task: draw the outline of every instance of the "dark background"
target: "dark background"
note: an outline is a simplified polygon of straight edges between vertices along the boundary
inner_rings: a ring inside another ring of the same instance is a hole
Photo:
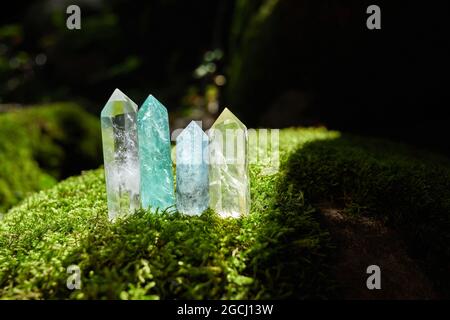
[[[322,125],[347,132],[384,137],[403,141],[450,155],[450,146],[447,140],[449,93],[449,21],[450,13],[448,1],[350,1],[286,0],[205,0],[187,1],[165,0],[143,1],[17,1],[1,3],[0,15],[0,111],[10,105],[28,105],[54,101],[74,101],[97,115],[116,86],[139,104],[152,92],[170,110],[172,129],[184,125],[189,119],[204,119],[209,124],[223,107],[228,106],[250,127],[280,127],[304,125]],[[82,30],[66,29],[66,7],[70,4],[79,4],[82,14]],[[366,8],[371,4],[380,5],[382,14],[382,30],[366,29]]]

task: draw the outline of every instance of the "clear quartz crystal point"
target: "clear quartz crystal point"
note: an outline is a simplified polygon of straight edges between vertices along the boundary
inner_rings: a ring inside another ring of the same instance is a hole
[[[209,186],[210,208],[214,209],[221,217],[237,217],[248,214],[250,210],[250,186],[248,166],[248,136],[246,126],[231,112],[226,107],[209,131],[210,140],[209,177]]]
[[[116,217],[131,213],[140,207],[140,201],[139,184],[140,174],[138,150],[137,121],[137,106],[134,102],[118,89],[116,89],[111,96],[101,112],[101,122],[104,164],[109,219],[113,221]]]
[[[138,113],[138,125],[139,147],[141,176],[140,187],[142,207],[146,209],[150,207],[154,209],[159,208],[161,211],[175,204],[174,183],[171,155],[171,146],[168,115],[167,109],[153,96],[150,94],[141,107]]]
[[[198,215],[208,208],[209,204],[208,156],[208,146],[209,140],[207,136],[196,122],[192,121],[181,133],[176,140],[176,205],[179,212],[191,215]]]

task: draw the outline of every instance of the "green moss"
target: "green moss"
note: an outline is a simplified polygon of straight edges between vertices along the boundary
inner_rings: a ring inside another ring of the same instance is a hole
[[[383,140],[345,136],[325,141],[310,141],[291,155],[286,163],[287,177],[285,185],[292,185],[295,189],[304,193],[306,198],[313,204],[330,202],[342,207],[349,215],[365,215],[379,218],[401,233],[408,246],[409,253],[418,263],[443,293],[450,296],[450,276],[448,272],[450,265],[450,231],[450,161],[446,158]]]
[[[100,133],[98,121],[95,117],[88,114],[79,107],[72,104],[54,104],[50,105],[32,107],[0,114],[0,212],[8,208],[27,196],[29,193],[46,188],[55,184],[58,179],[78,173],[84,168],[95,167],[99,165],[102,156],[98,154],[100,143]]]
[[[393,226],[404,230],[405,239],[413,250],[419,240],[424,248],[415,251],[417,260],[434,257],[428,273],[438,270],[449,260],[447,247],[449,226],[448,161],[403,146],[376,140],[354,138],[321,129],[290,129],[281,131],[281,170],[277,175],[263,176],[258,166],[251,166],[252,215],[239,219],[222,219],[209,210],[199,217],[188,217],[176,213],[140,211],[113,224],[108,222],[103,170],[89,171],[78,177],[69,178],[50,189],[31,196],[10,211],[0,222],[0,294],[1,298],[150,299],[203,299],[328,298],[335,295],[335,282],[328,267],[332,264],[333,240],[321,224],[315,205],[319,201],[332,201],[347,208],[351,214],[377,215]],[[81,268],[82,290],[69,291],[66,286],[67,267],[74,264]]]
[[[277,184],[281,175],[261,176],[259,167],[251,167],[253,200],[252,215],[239,220],[218,218],[213,212],[207,212],[199,217],[188,217],[177,214],[140,212],[128,218],[112,224],[107,221],[107,213],[103,170],[91,171],[79,177],[70,178],[51,189],[32,196],[9,212],[0,223],[0,295],[5,298],[237,298],[323,297],[331,289],[330,280],[325,276],[327,268],[323,258],[329,246],[327,237],[313,217],[313,209],[295,195],[278,203]],[[74,263],[82,269],[82,290],[72,292],[66,288],[66,268]],[[297,138],[284,139],[282,158],[287,159],[287,150]],[[297,260],[293,256],[302,257]]]

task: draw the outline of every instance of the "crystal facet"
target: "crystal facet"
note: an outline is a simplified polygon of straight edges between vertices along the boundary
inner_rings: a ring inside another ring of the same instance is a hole
[[[209,179],[210,185],[209,189],[210,207],[216,211],[221,217],[237,217],[248,214],[250,210],[250,188],[248,166],[248,136],[246,126],[226,108],[224,109],[209,131],[210,139]]]
[[[116,89],[101,112],[101,121],[105,176],[106,180],[107,196],[109,219],[113,220],[117,217],[131,212],[140,207],[139,188],[140,171],[139,164],[137,126],[137,105],[129,98],[118,89]]]
[[[150,94],[141,107],[138,113],[138,125],[139,147],[141,177],[140,186],[142,208],[158,208],[163,210],[175,204],[173,171],[172,166],[170,136],[168,117],[167,109],[153,96]]]
[[[182,132],[176,139],[176,205],[179,212],[191,215],[198,215],[208,208],[209,200],[208,163],[207,165],[208,153],[208,137],[193,120]]]

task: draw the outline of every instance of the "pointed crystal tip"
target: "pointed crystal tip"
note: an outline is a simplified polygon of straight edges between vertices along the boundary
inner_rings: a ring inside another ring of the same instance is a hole
[[[125,101],[130,98],[128,98],[120,89],[116,88],[113,93],[110,97],[108,101]]]
[[[149,94],[145,100],[143,104],[150,103],[150,102],[154,102],[156,100],[157,102],[157,99],[151,94]]]
[[[198,123],[198,121],[192,120],[185,129],[186,131],[186,129],[198,131],[204,132],[203,131],[201,127]]]
[[[202,136],[203,138],[207,138],[208,137],[207,135],[195,120],[192,120],[184,130],[178,135],[176,139],[177,141],[181,139],[187,134],[193,135],[198,134]]]
[[[150,115],[158,114],[161,116],[167,117],[168,116],[168,112],[165,106],[157,99],[151,94],[150,94],[143,103],[140,109],[139,110],[139,114],[144,115],[145,115],[152,114]]]
[[[137,112],[137,105],[127,96],[120,90],[116,88],[108,100],[105,106],[101,112],[101,116],[108,117],[126,113]]]
[[[246,128],[246,127],[231,111],[227,108],[225,108],[219,116],[214,123],[212,127],[214,127],[218,125],[223,123],[226,124],[234,123],[238,124],[239,127],[247,129]]]

